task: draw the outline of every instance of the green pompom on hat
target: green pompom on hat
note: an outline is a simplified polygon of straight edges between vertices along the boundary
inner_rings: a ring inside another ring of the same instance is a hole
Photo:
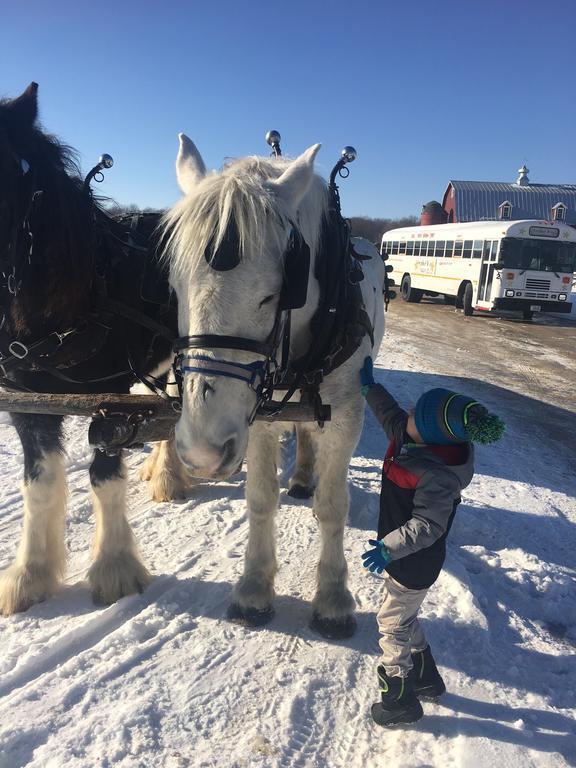
[[[468,412],[468,421],[466,428],[470,441],[487,444],[498,441],[502,436],[505,430],[505,424],[501,418],[495,414],[488,412],[483,406],[479,406],[476,410],[473,405]]]

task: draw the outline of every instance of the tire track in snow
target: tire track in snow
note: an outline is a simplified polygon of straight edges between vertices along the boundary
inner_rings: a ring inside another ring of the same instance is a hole
[[[70,636],[65,638],[61,637],[56,638],[51,649],[46,650],[26,662],[23,667],[10,674],[5,674],[4,679],[0,685],[0,712],[5,705],[10,705],[12,693],[21,692],[23,688],[37,681],[43,676],[65,664],[73,658],[97,645],[107,636],[132,619],[172,588],[178,585],[176,576],[159,578],[151,584],[143,594],[127,597],[98,613],[72,632]]]

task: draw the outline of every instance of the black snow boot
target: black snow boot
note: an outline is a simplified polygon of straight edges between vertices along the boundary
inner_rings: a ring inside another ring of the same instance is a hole
[[[413,690],[412,677],[388,677],[383,666],[379,666],[377,670],[381,693],[382,702],[374,703],[371,710],[373,720],[378,724],[384,726],[390,726],[415,722],[423,716],[423,709]]]
[[[446,690],[444,682],[437,668],[429,646],[424,650],[416,653],[412,653],[413,671],[413,688],[416,695],[424,700],[431,699],[436,699],[442,695]]]

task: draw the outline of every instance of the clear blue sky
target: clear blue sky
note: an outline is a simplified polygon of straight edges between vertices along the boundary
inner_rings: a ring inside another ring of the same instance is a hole
[[[326,176],[346,143],[356,146],[359,156],[341,190],[344,214],[384,217],[418,214],[423,203],[441,197],[449,179],[515,181],[518,168],[526,161],[532,182],[576,183],[576,97],[575,92],[576,0],[406,0],[402,2],[293,0],[289,2],[146,0],[27,0],[23,2],[0,0],[0,95],[17,96],[32,79],[38,82],[42,124],[78,150],[86,172],[104,150],[113,155],[116,164],[99,190],[121,202],[162,208],[178,199],[174,168],[178,131],[185,131],[197,144],[208,166],[219,168],[225,157],[268,153],[263,134],[272,127],[282,132],[284,153],[295,156],[315,141],[323,144],[318,168]]]

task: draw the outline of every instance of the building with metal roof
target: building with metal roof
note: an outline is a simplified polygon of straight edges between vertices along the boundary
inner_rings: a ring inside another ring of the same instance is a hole
[[[535,184],[530,182],[528,176],[528,168],[524,165],[519,170],[519,177],[515,183],[450,180],[444,195],[442,205],[433,201],[422,207],[421,224],[460,222],[488,220],[516,220],[525,219],[558,220],[576,227],[576,185]]]

